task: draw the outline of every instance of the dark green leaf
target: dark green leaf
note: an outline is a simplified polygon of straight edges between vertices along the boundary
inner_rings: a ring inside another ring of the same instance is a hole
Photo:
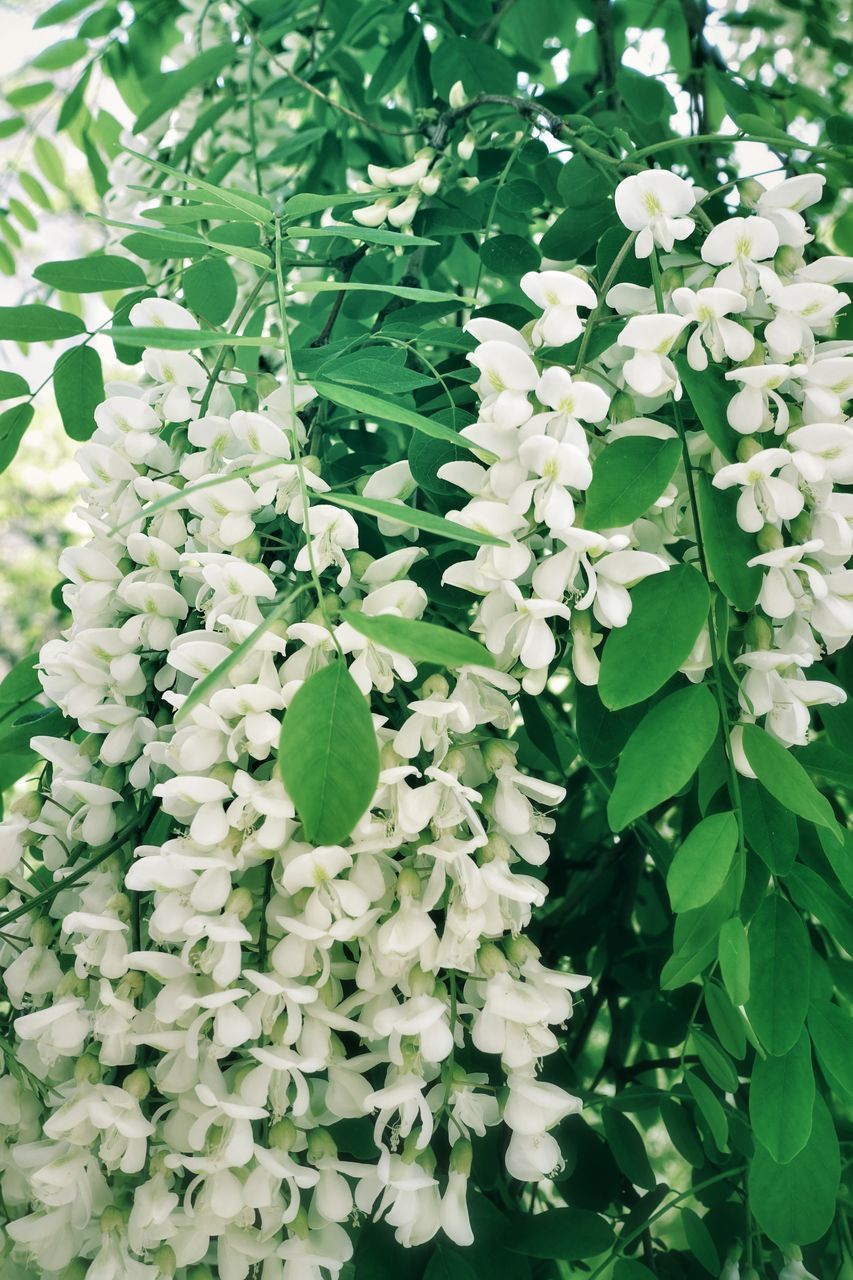
[[[0,340],[14,341],[19,343],[49,341],[75,336],[85,332],[85,325],[77,315],[41,304],[28,304],[14,307],[0,307]]]
[[[664,685],[687,659],[707,619],[710,595],[707,585],[701,575],[690,565],[675,565],[666,572],[648,577],[637,584],[631,591],[632,611],[625,626],[611,630],[603,649],[598,689],[602,702],[611,709],[616,710],[644,701]]]
[[[656,1184],[656,1179],[648,1158],[642,1137],[632,1122],[625,1116],[606,1106],[602,1113],[602,1120],[609,1147],[618,1166],[632,1184],[651,1190]]]
[[[735,461],[738,442],[740,438],[727,421],[726,414],[728,403],[733,394],[732,386],[725,379],[722,371],[712,364],[702,371],[693,370],[688,363],[686,355],[682,353],[674,358],[680,378],[701,426],[727,460]]]
[[[762,1146],[757,1147],[749,1169],[749,1197],[750,1209],[763,1231],[782,1248],[791,1244],[806,1245],[820,1238],[829,1227],[834,1217],[840,1177],[840,1158],[838,1142],[828,1109],[820,1096],[816,1094],[811,1135],[805,1147],[788,1164],[778,1164]]]
[[[734,1006],[739,1007],[746,1004],[749,997],[751,972],[750,955],[750,945],[742,921],[738,918],[734,917],[724,922],[720,930],[718,952],[721,973],[726,990]]]
[[[809,999],[810,946],[805,925],[797,912],[779,893],[772,893],[765,898],[750,925],[749,940],[751,979],[747,1013],[755,1031],[768,1053],[778,1056],[787,1053],[797,1041],[805,1020]]]
[[[745,724],[742,729],[744,750],[749,763],[759,781],[778,802],[802,818],[836,831],[837,825],[832,809],[827,799],[819,793],[807,773],[791,753],[774,738],[754,724]]]
[[[26,380],[19,374],[0,370],[0,400],[7,400],[30,394],[30,389]]]
[[[224,258],[214,257],[192,265],[183,273],[182,282],[185,303],[194,311],[212,324],[223,324],[231,314],[237,299],[237,285],[233,272]]]
[[[821,1066],[829,1078],[845,1091],[849,1100],[853,1100],[853,1018],[839,1006],[824,1000],[813,1000],[808,1013],[808,1028]]]
[[[803,1029],[794,1044],[784,1055],[756,1058],[749,1093],[749,1116],[756,1138],[769,1153],[777,1164],[787,1164],[805,1147],[811,1133],[815,1094],[809,1035]]]
[[[721,490],[714,487],[709,476],[703,473],[698,478],[700,517],[706,556],[711,575],[725,597],[737,608],[743,611],[751,610],[758,597],[764,573],[760,566],[749,567],[748,561],[759,553],[755,537],[741,529],[736,517],[738,494],[733,490]]]
[[[349,409],[360,415],[365,415],[372,421],[386,421],[412,427],[416,430],[434,438],[453,442],[468,453],[470,449],[469,442],[457,431],[435,418],[430,418],[395,402],[345,386],[340,386],[331,381],[311,379],[319,395],[341,407]]]
[[[329,493],[324,495],[325,501],[376,517],[390,520],[458,542],[479,545],[504,545],[500,540],[488,534],[468,528],[454,521],[399,503],[351,495]]]
[[[799,836],[796,817],[790,810],[780,803],[758,782],[745,778],[740,780],[740,786],[745,835],[749,847],[755,851],[774,874],[786,875],[794,865],[799,845]],[[828,840],[837,845],[834,837],[828,835]]]
[[[538,268],[541,256],[537,248],[529,241],[518,235],[498,235],[486,240],[481,247],[480,256],[483,263],[490,272],[512,279],[516,279],[526,272]]]
[[[662,440],[652,437],[624,437],[613,442],[600,454],[594,465],[592,481],[586,493],[585,527],[592,530],[617,528],[629,524],[646,513],[662,494],[671,480],[681,455],[681,445],[677,439]]]
[[[544,1213],[513,1219],[511,1230],[502,1241],[504,1247],[514,1253],[521,1253],[535,1258],[573,1260],[596,1257],[612,1246],[614,1239],[613,1229],[605,1219],[587,1210],[571,1208],[548,1209]]]

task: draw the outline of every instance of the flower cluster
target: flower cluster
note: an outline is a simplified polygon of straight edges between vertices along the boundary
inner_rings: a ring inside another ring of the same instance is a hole
[[[236,408],[241,374],[214,385],[199,358],[182,352],[148,349],[141,382],[113,384],[96,412],[97,430],[77,455],[89,482],[82,511],[92,537],[61,559],[72,626],[40,655],[45,693],[79,728],[70,738],[35,738],[45,768],[39,789],[17,801],[2,829],[3,915],[23,911],[0,945],[16,1043],[17,1073],[4,1076],[2,1185],[13,1264],[55,1277],[80,1258],[90,1279],[186,1277],[197,1263],[215,1265],[222,1279],[336,1276],[353,1251],[346,1223],[363,1215],[386,1219],[404,1246],[444,1233],[461,1246],[472,1241],[466,1198],[474,1142],[502,1119],[509,1130],[506,1170],[521,1181],[540,1181],[561,1165],[553,1127],[581,1103],[537,1074],[586,979],[547,969],[523,929],[547,892],[540,875],[562,788],[520,772],[510,736],[517,679],[485,665],[420,680],[414,663],[365,639],[337,614],[344,603],[370,614],[419,619],[429,601],[408,572],[426,551],[407,542],[377,559],[359,549],[359,527],[350,513],[330,503],[300,415],[314,394],[310,386],[282,383],[252,410]],[[274,764],[280,724],[298,688],[322,666],[344,660],[367,698],[376,691],[374,723],[383,765],[373,802],[345,844],[310,844]],[[188,329],[198,324],[183,305],[154,298],[133,308],[131,323]],[[26,914],[43,884],[32,865],[63,882],[46,915]],[[397,689],[402,711],[383,696]]]
[[[529,272],[520,287],[542,314],[519,331],[494,319],[472,319],[466,328],[479,344],[469,357],[478,373],[479,421],[462,430],[482,460],[450,462],[439,473],[471,496],[455,518],[500,537],[505,546],[484,548],[446,571],[445,580],[480,597],[475,628],[504,668],[518,671],[527,692],[540,692],[568,629],[574,676],[585,685],[598,682],[598,645],[607,629],[626,625],[631,611],[630,586],[681,561],[696,561],[699,532],[684,463],[647,513],[625,527],[587,529],[584,502],[598,460],[614,440],[682,435],[686,465],[709,476],[717,489],[737,492],[736,522],[757,541],[748,566],[762,571],[756,611],[743,630],[740,697],[743,721],[762,719],[766,729],[788,747],[808,742],[810,706],[843,702],[844,691],[831,682],[807,679],[803,671],[847,643],[853,633],[853,497],[853,435],[844,407],[853,392],[853,344],[831,341],[834,318],[849,299],[836,285],[853,279],[853,260],[830,256],[806,263],[802,251],[812,238],[801,211],[820,198],[822,177],[788,178],[772,189],[746,183],[747,212],[716,224],[694,251],[685,245],[694,235],[697,191],[674,173],[651,171],[626,178],[616,190],[616,207],[640,258],[653,257],[656,284],[615,284],[600,300],[583,269]],[[731,390],[719,408],[727,417],[734,458],[704,432],[667,422],[684,391],[674,355],[683,347],[689,369],[701,373],[720,363]],[[623,318],[617,341],[583,369],[570,371],[548,350],[576,342],[586,327],[581,315],[605,308]],[[712,659],[705,633],[681,670],[699,680]],[[750,766],[738,749],[737,767],[751,775]]]

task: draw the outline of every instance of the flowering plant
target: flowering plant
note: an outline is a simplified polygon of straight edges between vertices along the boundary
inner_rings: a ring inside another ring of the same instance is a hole
[[[836,134],[767,185],[708,162],[717,184],[702,185],[691,158],[705,136],[669,134],[644,146],[502,86],[530,34],[499,22],[497,46],[408,15],[373,68],[364,114],[316,81],[340,55],[320,4],[296,30],[266,5],[205,5],[182,16],[165,83],[145,100],[105,175],[104,253],[40,266],[37,281],[68,291],[124,291],[105,330],[126,370],[106,380],[85,321],[42,300],[0,317],[19,340],[86,336],[58,357],[54,378],[62,421],[81,441],[83,542],[62,553],[64,629],[1,685],[14,794],[0,832],[0,958],[4,982],[3,1257],[9,1276],[99,1280],[332,1280],[391,1269],[458,1280],[491,1270],[631,1279],[711,1271],[808,1276],[801,1246],[843,1257],[845,1225],[834,1220],[842,1166],[837,1130],[852,1090],[843,952],[850,950],[846,646],[852,633],[852,351],[844,331],[853,261],[815,240],[813,211],[833,207]],[[298,91],[329,118],[356,122],[344,192],[300,168],[297,131],[277,147],[282,102]],[[418,60],[428,56],[435,107],[417,109]],[[635,91],[620,75],[609,87],[629,108]],[[776,148],[805,149],[769,125]],[[8,412],[25,429],[30,397]],[[669,146],[672,168],[648,163]]]

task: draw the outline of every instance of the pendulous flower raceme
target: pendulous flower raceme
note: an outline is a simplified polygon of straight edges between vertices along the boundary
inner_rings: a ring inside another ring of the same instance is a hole
[[[41,651],[43,689],[74,732],[33,739],[44,764],[38,790],[15,801],[2,828],[0,947],[19,1069],[2,1077],[3,1191],[15,1264],[58,1278],[79,1258],[90,1280],[187,1278],[203,1263],[225,1280],[335,1277],[353,1255],[352,1225],[382,1217],[407,1247],[444,1235],[461,1247],[473,1241],[466,1193],[479,1140],[502,1122],[507,1174],[525,1184],[548,1180],[562,1164],[556,1127],[583,1103],[547,1076],[583,977],[546,967],[525,929],[548,895],[544,869],[563,787],[518,767],[517,699],[557,682],[596,685],[604,636],[629,625],[637,583],[705,560],[693,483],[732,498],[738,528],[755,544],[742,567],[759,571],[754,604],[730,630],[743,724],[758,721],[785,747],[808,741],[811,706],[840,702],[842,691],[805,673],[853,634],[853,451],[844,406],[853,389],[853,350],[831,336],[853,265],[846,259],[804,261],[810,234],[801,211],[820,196],[820,180],[782,182],[706,233],[697,232],[697,191],[681,176],[653,169],[620,183],[615,204],[649,284],[606,282],[555,264],[521,277],[532,319],[520,328],[483,314],[467,321],[478,413],[436,478],[459,494],[446,519],[460,532],[441,584],[457,595],[483,661],[420,672],[421,656],[383,641],[364,622],[441,620],[418,572],[428,554],[409,518],[421,495],[405,457],[374,471],[360,488],[330,484],[307,424],[319,397],[287,362],[258,398],[234,369],[217,379],[195,354],[149,347],[139,381],[109,385],[92,439],[80,449],[90,541],[62,556],[71,626]],[[380,767],[375,791],[346,836],[315,841],[275,757],[296,697],[326,670],[344,671],[369,713]],[[407,227],[436,170],[426,153],[399,169],[371,171],[373,201],[355,223]],[[639,441],[673,460],[656,493],[612,488],[607,474]],[[162,297],[136,304],[130,323],[186,331],[199,323],[181,302]],[[727,422],[683,423],[696,379],[714,379],[726,396]],[[706,626],[679,670],[701,682],[714,656]],[[371,499],[395,505],[379,517],[382,555],[363,549]],[[39,915],[42,883],[33,866],[63,884]],[[733,764],[752,774],[735,729]]]

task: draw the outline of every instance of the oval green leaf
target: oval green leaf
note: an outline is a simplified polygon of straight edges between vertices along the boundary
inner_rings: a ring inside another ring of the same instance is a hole
[[[625,437],[610,444],[599,456],[594,466],[592,481],[586,493],[585,527],[591,530],[614,528],[629,524],[646,513],[665,490],[671,479],[681,456],[680,442],[673,438],[662,440],[652,437]]]
[[[750,1209],[763,1231],[780,1247],[809,1244],[820,1238],[833,1222],[840,1179],[840,1156],[838,1142],[829,1111],[820,1096],[816,1094],[811,1135],[805,1147],[788,1164],[778,1164],[764,1147],[758,1145],[750,1165],[748,1185]]]
[[[778,893],[772,893],[764,899],[750,925],[749,942],[751,979],[747,1013],[755,1031],[768,1053],[778,1056],[787,1053],[797,1041],[804,1023],[809,1002],[810,947],[806,927],[796,910]]]
[[[673,911],[679,912],[702,906],[713,898],[725,882],[738,842],[738,823],[733,812],[713,814],[700,822],[688,835],[676,853],[667,874],[667,886]]]
[[[51,287],[70,293],[94,293],[143,286],[146,282],[145,274],[140,266],[132,260],[114,255],[96,254],[85,258],[47,262],[37,267],[34,272],[34,278]]]
[[[302,823],[306,838],[316,844],[337,844],[347,838],[368,807],[375,792],[379,771],[379,751],[369,706],[343,662],[339,661],[314,673],[297,692],[285,713],[280,739],[278,767]]]
[[[787,1164],[803,1150],[811,1134],[815,1094],[815,1085],[809,1036],[803,1029],[791,1049],[785,1055],[756,1058],[749,1093],[749,1116],[756,1138],[778,1164]]]
[[[343,614],[343,620],[372,642],[407,657],[418,663],[422,662],[450,668],[472,665],[483,667],[495,667],[495,659],[489,651],[471,636],[427,622],[386,614],[372,616],[348,608]]]
[[[79,335],[85,332],[85,325],[77,315],[42,304],[37,303],[11,307],[0,307],[0,339],[22,343],[29,342],[52,341]]]
[[[96,427],[94,416],[95,409],[104,399],[104,387],[100,355],[89,345],[79,345],[60,357],[55,366],[53,378],[55,398],[66,434],[73,440],[84,441],[90,438]]]
[[[818,791],[803,767],[789,751],[756,724],[745,724],[742,729],[744,750],[749,763],[759,781],[778,802],[802,818],[835,831],[837,824],[829,801]]]

